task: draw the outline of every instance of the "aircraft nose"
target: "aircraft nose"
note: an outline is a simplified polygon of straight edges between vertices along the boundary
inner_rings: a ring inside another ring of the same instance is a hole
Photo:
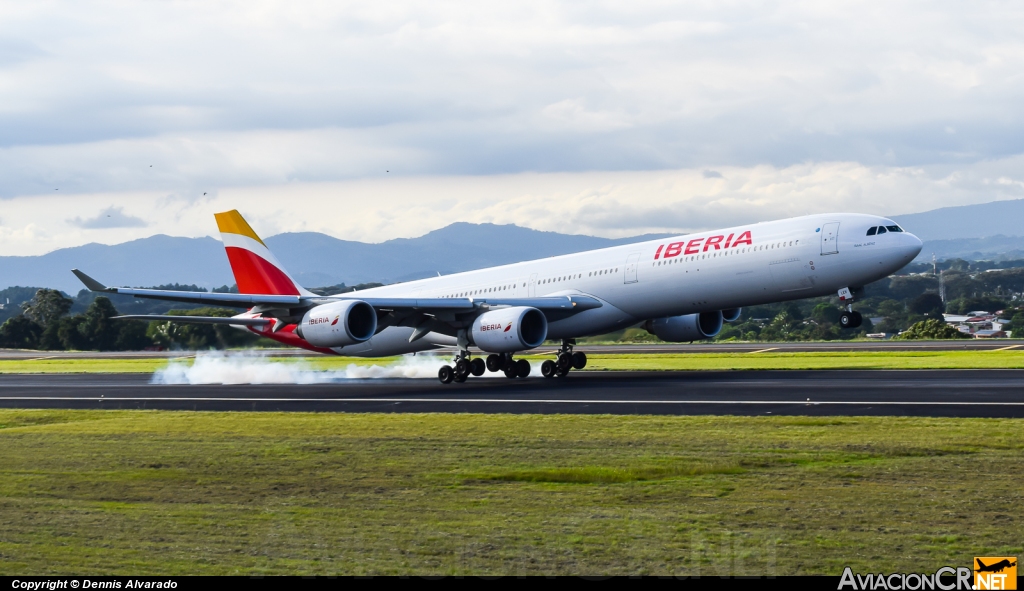
[[[917,236],[910,233],[904,233],[902,239],[902,248],[905,252],[905,254],[909,259],[913,259],[917,257],[923,248],[923,243]]]

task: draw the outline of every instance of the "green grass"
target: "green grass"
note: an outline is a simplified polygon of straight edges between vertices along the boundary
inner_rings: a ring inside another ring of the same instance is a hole
[[[1024,349],[999,351],[875,351],[853,352],[794,352],[648,354],[588,355],[588,370],[736,370],[857,369],[967,369],[1024,368]],[[168,365],[166,359],[43,359],[39,360],[0,360],[0,373],[151,373]],[[398,357],[373,359],[345,357],[314,356],[298,358],[271,358],[274,363],[304,363],[312,369],[343,369],[351,364],[366,365],[386,365],[398,361]],[[551,355],[527,355],[539,372],[539,363]],[[188,359],[175,362],[192,363]]]
[[[848,564],[857,572],[931,572],[943,565],[967,565],[974,555],[1022,555],[1024,524],[1018,513],[1022,500],[1024,421],[840,417],[696,417],[426,414],[312,414],[1,410],[0,423],[0,574],[597,574],[720,575],[838,573]]]
[[[662,479],[674,477],[713,474],[740,474],[745,470],[738,465],[732,464],[716,465],[681,461],[615,468],[592,466],[504,471],[467,475],[471,478],[486,481],[510,481],[591,484],[598,483],[616,483]]]
[[[1024,368],[1024,350],[1007,350],[1003,351],[874,351],[852,352],[797,352],[664,354],[588,355],[588,370],[789,370],[812,369],[971,369]]]

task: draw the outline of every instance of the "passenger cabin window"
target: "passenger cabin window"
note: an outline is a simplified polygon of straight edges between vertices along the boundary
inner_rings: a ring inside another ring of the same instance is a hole
[[[876,235],[877,227],[872,227],[868,229],[866,234],[867,236],[871,236]]]

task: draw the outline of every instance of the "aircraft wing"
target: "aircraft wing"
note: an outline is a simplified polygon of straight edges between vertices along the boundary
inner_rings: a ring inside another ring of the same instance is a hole
[[[336,296],[310,296],[218,293],[144,289],[106,286],[77,269],[72,269],[73,273],[92,291],[130,295],[135,297],[239,308],[252,308],[258,306],[265,309],[274,308],[301,309],[332,302],[354,299],[366,302],[377,310],[379,314],[424,314],[441,316],[482,312],[494,307],[524,306],[538,308],[551,320],[563,318],[582,311],[602,307],[601,301],[590,296],[574,295],[515,298],[502,297],[490,298],[400,298],[359,297],[353,293]],[[137,319],[190,321],[188,316],[164,317],[142,316]]]

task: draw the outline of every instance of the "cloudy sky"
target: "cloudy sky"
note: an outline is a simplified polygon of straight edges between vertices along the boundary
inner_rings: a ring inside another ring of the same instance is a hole
[[[1007,2],[555,2],[247,2],[0,2],[0,255],[29,255],[89,242],[115,243],[158,233],[188,236],[215,234],[212,213],[237,207],[264,236],[286,231],[320,231],[345,239],[372,241],[419,235],[455,221],[513,223],[539,229],[617,237],[649,232],[683,231],[825,211],[895,214],[1024,196],[1024,4]]]

